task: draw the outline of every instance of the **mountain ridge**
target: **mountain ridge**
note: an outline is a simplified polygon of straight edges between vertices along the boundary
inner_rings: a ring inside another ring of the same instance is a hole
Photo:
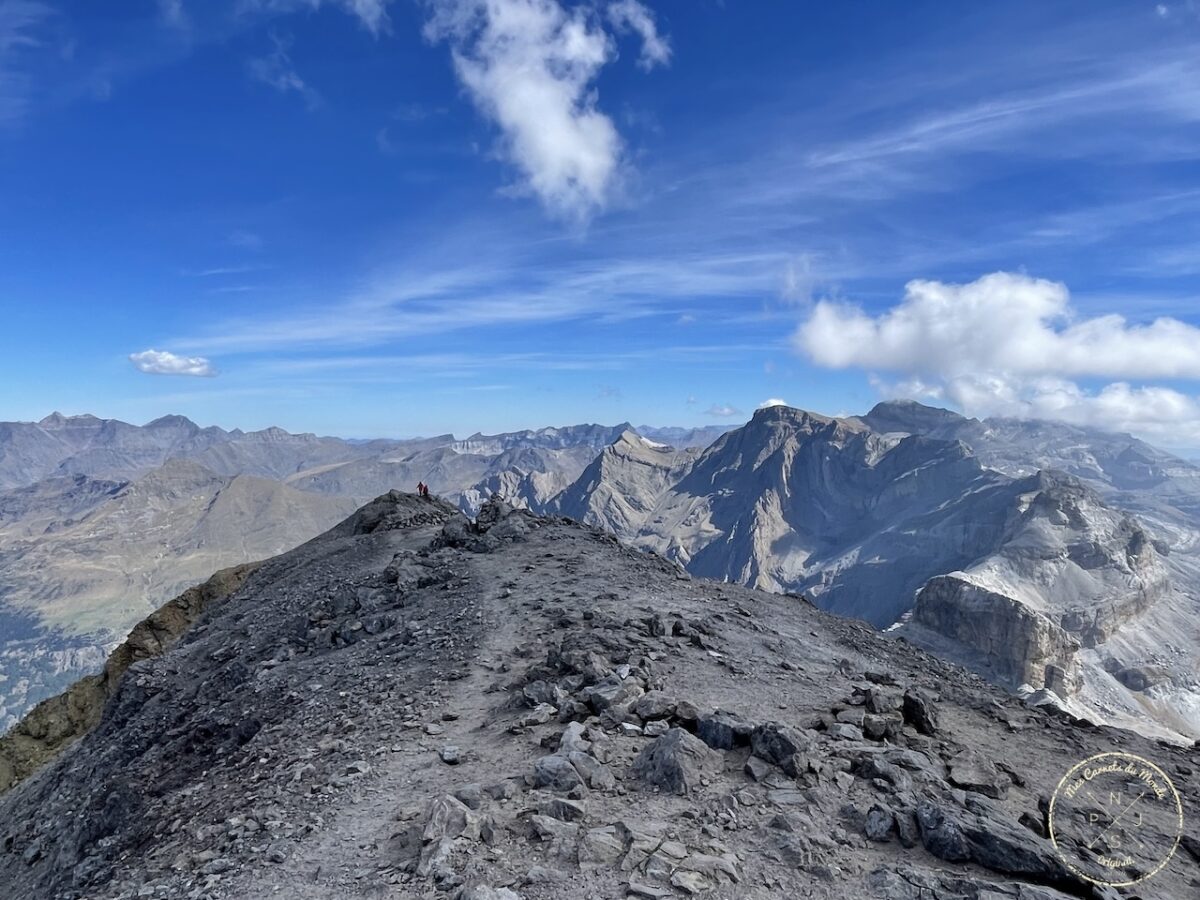
[[[0,797],[0,880],[31,900],[133,900],[136,896],[346,898],[457,895],[466,900],[600,900],[704,894],[718,900],[765,900],[804,893],[818,900],[855,896],[870,900],[1064,900],[1108,897],[1065,869],[1046,836],[1045,796],[1075,759],[1116,747],[1152,758],[1173,775],[1187,805],[1200,802],[1196,752],[1025,704],[949,663],[784,595],[689,579],[666,560],[622,547],[607,533],[491,503],[473,524],[450,507],[397,493],[379,498],[325,535],[253,570],[238,589],[214,601],[165,653],[139,661],[120,678],[96,726],[40,771]],[[1189,838],[1153,886],[1171,897],[1200,887],[1200,845]]]

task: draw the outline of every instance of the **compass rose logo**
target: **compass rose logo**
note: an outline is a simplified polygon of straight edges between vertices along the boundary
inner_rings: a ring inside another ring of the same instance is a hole
[[[1170,778],[1155,764],[1134,754],[1110,752],[1096,755],[1077,764],[1061,780],[1049,805],[1049,835],[1063,863],[1077,876],[1092,883],[1116,887],[1130,886],[1152,877],[1167,864],[1177,849],[1183,830],[1183,811],[1180,797]]]

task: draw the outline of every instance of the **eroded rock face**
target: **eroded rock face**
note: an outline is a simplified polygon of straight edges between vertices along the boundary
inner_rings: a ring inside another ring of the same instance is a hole
[[[1048,679],[1066,688],[1073,686],[1078,666],[1074,657],[1080,646],[1079,641],[1043,615],[1011,597],[984,588],[959,575],[944,575],[930,580],[918,594],[911,621],[969,649],[996,680],[1014,689],[1025,683],[1035,688],[1048,687]],[[1053,677],[1052,666],[1062,670],[1068,677]]]

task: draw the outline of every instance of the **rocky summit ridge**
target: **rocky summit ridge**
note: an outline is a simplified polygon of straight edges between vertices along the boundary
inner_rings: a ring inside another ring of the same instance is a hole
[[[1059,900],[1123,896],[1080,880],[1065,867],[1046,836],[1048,798],[1067,768],[1090,754],[1117,749],[1151,758],[1173,778],[1189,811],[1200,805],[1200,750],[1159,742],[1025,703],[968,672],[854,621],[831,616],[795,596],[691,579],[676,563],[625,546],[603,531],[490,502],[473,522],[448,505],[394,492],[375,500],[323,536],[255,567],[227,591],[214,591],[179,637],[130,662],[111,687],[97,722],[49,763],[0,797],[0,881],[9,896],[33,899],[444,898],[451,900],[602,900],[606,898],[878,898],[882,900]],[[1146,885],[1145,896],[1184,898],[1200,892],[1200,846],[1193,817],[1175,858]]]

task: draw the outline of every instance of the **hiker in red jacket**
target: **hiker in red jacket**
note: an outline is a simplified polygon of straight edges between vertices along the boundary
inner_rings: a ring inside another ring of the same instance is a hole
[[[426,495],[427,489],[426,485],[422,482],[418,482],[417,489],[418,496],[423,497]]]

